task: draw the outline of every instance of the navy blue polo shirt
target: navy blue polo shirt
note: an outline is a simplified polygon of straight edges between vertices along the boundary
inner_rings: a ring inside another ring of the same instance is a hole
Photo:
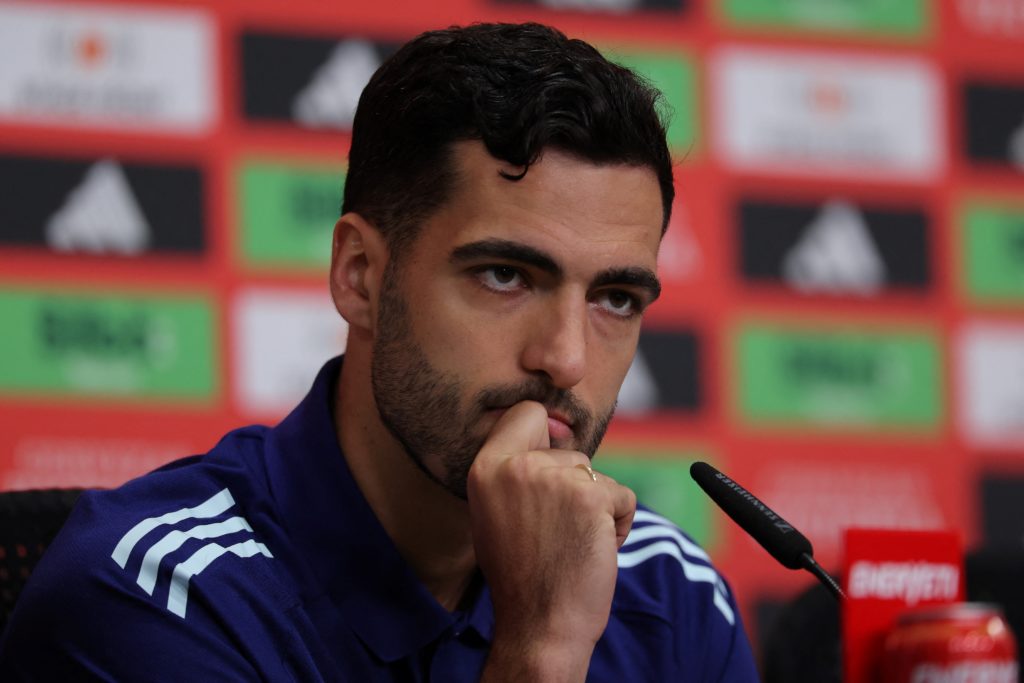
[[[431,596],[399,554],[355,484],[338,445],[330,409],[340,358],[325,365],[304,401],[277,428],[251,427],[230,432],[208,454],[182,459],[113,490],[87,492],[33,574],[18,603],[0,647],[0,680],[229,681],[477,681],[495,629],[488,587],[479,581],[464,611],[449,613]],[[642,508],[619,555],[619,572],[609,624],[592,657],[588,681],[757,681],[750,650],[733,596],[700,548],[668,521]]]

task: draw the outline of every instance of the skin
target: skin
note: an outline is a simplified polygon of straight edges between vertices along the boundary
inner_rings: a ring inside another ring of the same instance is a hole
[[[330,286],[337,309],[349,324],[349,338],[334,410],[340,443],[358,485],[404,558],[443,607],[457,609],[480,570],[491,587],[497,631],[482,680],[583,681],[592,651],[607,623],[617,570],[616,553],[630,527],[636,504],[632,492],[602,474],[595,483],[581,466],[590,460],[636,349],[643,309],[658,295],[655,267],[663,220],[660,192],[653,169],[621,165],[598,165],[549,149],[518,183],[500,177],[499,170],[518,171],[491,157],[479,142],[459,142],[454,149],[459,178],[451,200],[426,220],[417,239],[389,271],[391,255],[375,226],[356,213],[345,214],[336,224]],[[442,400],[444,420],[417,409],[425,397]],[[434,382],[401,382],[419,370]]]

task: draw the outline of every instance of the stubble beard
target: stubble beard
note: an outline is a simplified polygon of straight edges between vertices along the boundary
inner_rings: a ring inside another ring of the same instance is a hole
[[[489,435],[478,427],[486,411],[510,406],[525,400],[534,400],[566,414],[573,423],[574,439],[572,444],[556,445],[577,450],[593,458],[614,412],[614,406],[596,419],[569,390],[559,389],[542,377],[531,377],[517,384],[493,385],[477,392],[464,407],[461,398],[466,392],[464,384],[436,369],[427,358],[414,338],[408,307],[400,293],[397,272],[390,262],[384,275],[379,305],[377,336],[374,341],[371,368],[372,389],[378,412],[384,425],[423,472],[450,493],[465,500],[469,469]],[[440,462],[438,473],[427,464],[431,461]]]

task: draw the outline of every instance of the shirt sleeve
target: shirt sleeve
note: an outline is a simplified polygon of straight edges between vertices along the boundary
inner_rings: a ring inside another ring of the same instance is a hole
[[[760,683],[761,679],[755,664],[751,646],[744,627],[739,609],[735,601],[733,592],[723,581],[723,585],[728,596],[727,601],[731,608],[734,616],[734,621],[729,630],[732,636],[728,640],[728,645],[724,650],[719,673],[713,680],[717,683]]]
[[[227,550],[253,546],[251,526],[227,519],[221,526],[239,527],[238,533],[204,540],[204,531],[194,532],[196,546],[183,545],[192,536],[162,527],[139,543],[136,551],[123,561],[114,559],[132,521],[151,514],[149,509],[137,510],[139,500],[161,512],[182,507],[161,499],[161,490],[149,488],[135,494],[131,506],[119,502],[125,497],[115,492],[86,492],[34,571],[20,596],[0,644],[0,681],[125,681],[176,680],[200,681],[317,680],[299,660],[287,602],[277,593],[267,559],[259,553],[237,555]],[[145,571],[143,557],[153,548],[179,547],[184,554],[204,560],[203,569],[163,561]],[[178,567],[189,569],[179,576]]]
[[[88,554],[77,562],[69,562],[63,547],[38,566],[17,604],[0,645],[0,681],[117,681],[180,680],[255,681],[263,679],[229,636],[197,603],[186,621],[142,596],[134,595],[90,570]]]

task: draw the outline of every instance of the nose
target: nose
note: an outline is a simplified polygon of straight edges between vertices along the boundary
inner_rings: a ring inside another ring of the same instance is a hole
[[[527,334],[527,341],[522,353],[522,365],[528,372],[545,374],[554,386],[561,389],[570,389],[582,380],[585,374],[589,325],[586,300],[573,301],[570,297],[564,296],[552,302],[552,306],[542,308],[534,318]]]

